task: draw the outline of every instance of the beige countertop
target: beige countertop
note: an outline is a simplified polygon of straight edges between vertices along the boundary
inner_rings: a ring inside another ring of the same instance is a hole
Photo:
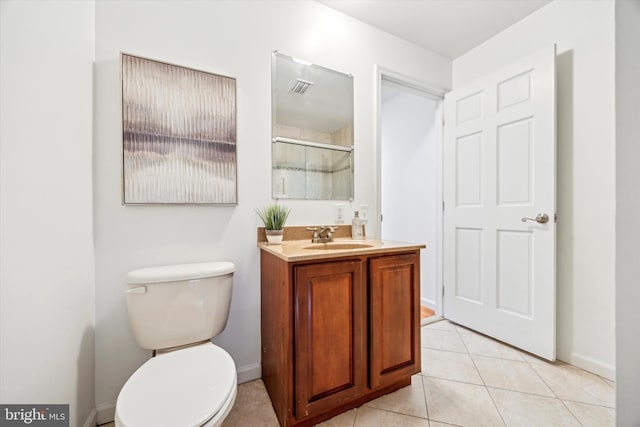
[[[258,242],[258,248],[272,254],[288,262],[308,260],[326,259],[342,257],[353,255],[366,255],[391,253],[426,248],[425,244],[419,244],[376,239],[356,240],[349,238],[334,238],[333,241],[327,244],[319,243],[311,243],[310,239],[300,240],[284,240],[281,244],[275,245],[270,245],[265,242]],[[347,248],[351,245],[363,245],[363,247],[351,248]]]

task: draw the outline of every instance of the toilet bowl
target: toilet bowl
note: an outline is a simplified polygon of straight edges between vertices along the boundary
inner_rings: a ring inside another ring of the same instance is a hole
[[[210,342],[210,338],[220,333],[226,325],[231,298],[232,277],[236,266],[227,262],[172,265],[131,271],[128,276],[126,296],[131,326],[137,341],[144,348],[158,350],[157,355],[146,362],[128,379],[119,394],[116,405],[115,424],[119,427],[148,427],[219,426],[229,413],[235,401],[237,390],[237,378],[235,362],[227,352]]]
[[[116,407],[116,425],[125,427],[164,426],[168,427],[189,426],[219,426],[228,414],[235,401],[237,386],[236,370],[232,359],[225,351],[211,343],[207,343],[159,355],[152,358],[144,364],[129,378],[119,395]]]

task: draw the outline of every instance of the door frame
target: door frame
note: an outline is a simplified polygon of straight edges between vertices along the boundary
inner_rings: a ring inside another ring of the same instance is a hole
[[[382,142],[381,121],[382,117],[381,106],[382,83],[383,79],[420,92],[436,97],[441,100],[439,111],[440,120],[439,129],[439,134],[436,139],[436,147],[437,157],[436,161],[437,171],[436,194],[437,192],[436,206],[443,206],[443,148],[444,126],[443,118],[444,96],[449,90],[403,74],[379,65],[375,65],[375,86],[374,97],[375,107],[374,112],[376,155],[376,212],[377,235],[381,237],[382,223],[381,219],[382,211],[382,179],[381,175],[382,161],[381,155],[382,149]],[[439,229],[436,242],[431,244],[427,242],[427,246],[435,249],[436,257],[436,316],[443,316],[443,271],[444,267],[443,250],[443,209],[437,209],[436,219]]]

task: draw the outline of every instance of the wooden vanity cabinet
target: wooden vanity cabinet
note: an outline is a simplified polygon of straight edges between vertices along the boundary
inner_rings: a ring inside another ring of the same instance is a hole
[[[399,254],[361,256],[305,261],[287,262],[265,251],[261,251],[262,376],[281,426],[310,426],[409,384],[412,375],[420,371],[419,314],[419,251]]]

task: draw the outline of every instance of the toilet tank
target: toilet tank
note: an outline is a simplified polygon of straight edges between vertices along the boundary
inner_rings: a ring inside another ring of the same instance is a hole
[[[127,275],[126,299],[131,327],[138,344],[145,349],[164,349],[193,343],[209,339],[219,334],[225,328],[229,312],[232,292],[233,276],[235,265],[230,262],[208,262],[202,263],[161,266],[134,270]]]

